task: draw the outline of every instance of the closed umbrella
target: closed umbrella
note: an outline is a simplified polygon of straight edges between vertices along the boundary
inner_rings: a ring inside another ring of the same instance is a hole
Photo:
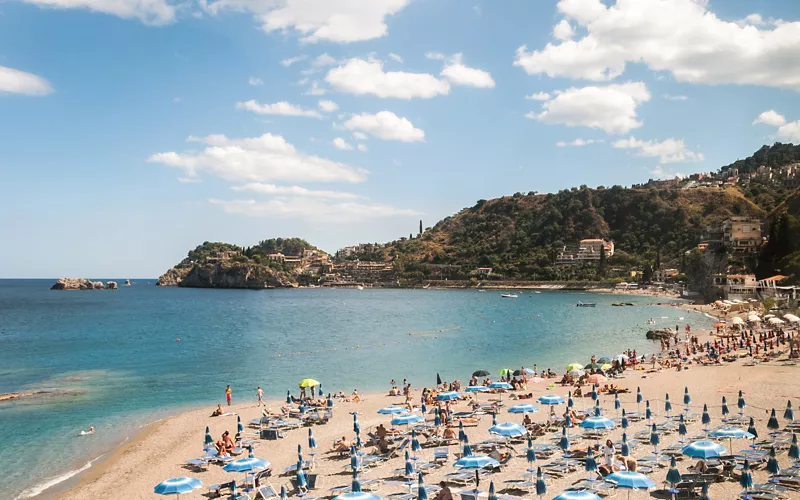
[[[405,476],[408,477],[412,476],[414,473],[414,467],[412,462],[410,458],[408,450],[406,450],[405,453]]]
[[[709,493],[708,494],[709,489],[709,485],[706,483],[704,483],[701,490],[701,494],[699,500],[710,500]]]
[[[750,464],[748,459],[745,459],[739,483],[745,491],[751,489],[753,486],[753,480],[752,475],[750,471]]]
[[[688,433],[685,422],[684,415],[682,414],[681,413],[679,421],[678,432],[680,436],[684,436]],[[683,442],[683,440],[680,441]]]
[[[722,406],[721,411],[723,418],[724,422],[725,418],[729,413],[729,411],[726,398],[725,396],[722,396]]]
[[[667,393],[665,397],[665,412],[668,414],[670,414],[672,410],[672,403],[671,405],[669,394]]]
[[[593,447],[590,446],[587,451],[585,462],[585,470],[590,473],[590,478],[594,476],[594,474],[591,474],[597,470],[597,463],[594,458],[594,454]]]
[[[287,389],[287,392],[286,403],[291,405],[292,401],[289,389],[288,391]]]
[[[567,406],[569,409],[574,408],[575,404],[575,403],[572,396],[572,392],[571,391],[568,393]]]
[[[497,496],[495,492],[494,482],[492,481],[491,480],[488,495],[488,500],[497,500]]]
[[[493,413],[492,414],[492,426],[496,426],[498,424],[497,417],[497,413],[495,412]]]
[[[207,426],[206,428],[204,442],[204,446],[206,446],[210,445],[214,443],[213,439],[211,435],[210,428]]]
[[[426,500],[428,499],[427,492],[424,485],[422,472],[418,472],[418,493],[417,500]]]
[[[749,423],[748,427],[747,432],[754,436],[754,438],[758,438],[758,433],[755,427],[754,421],[754,417],[750,417]]]
[[[560,439],[558,444],[559,448],[560,448],[566,452],[570,447],[570,442],[567,433],[567,428],[563,426],[562,431],[562,436]]]
[[[288,498],[288,493],[284,484],[283,486],[282,484],[280,494],[280,499],[283,500],[287,500]]]
[[[771,414],[767,424],[767,427],[772,430],[776,430],[780,428],[776,415],[776,412],[774,408],[771,410]]]
[[[526,453],[526,458],[529,464],[531,464],[536,461],[536,455],[534,450],[532,446],[533,446],[532,439],[529,437],[527,441],[528,445]]]
[[[411,450],[415,453],[422,450],[422,448],[417,437],[416,431],[412,430]],[[416,455],[414,458],[417,459]]]
[[[628,418],[627,418],[625,409],[623,409],[622,412],[621,422],[621,426],[623,429],[627,429],[629,427],[629,423]]]
[[[798,446],[798,442],[797,435],[793,433],[791,445],[788,451],[788,457],[795,459],[800,459],[800,449]]]
[[[598,395],[597,389],[595,385],[592,385],[592,390],[591,388],[590,396],[593,401],[597,401],[599,396]]]
[[[666,481],[673,487],[670,490],[673,500],[677,491],[675,488],[677,484],[681,482],[681,475],[677,468],[676,460],[675,456],[672,456],[670,462],[670,466],[666,477]]]
[[[354,444],[353,446],[352,444],[350,452],[351,453],[350,462],[351,469],[355,471],[356,470],[360,469],[360,463],[358,453],[356,448]]]
[[[623,432],[622,436],[621,455],[625,457],[630,456],[630,449],[628,443],[627,437],[627,433]]]
[[[423,415],[427,414],[427,406],[425,402],[423,401],[422,400],[421,407],[421,412]]]
[[[646,403],[646,409],[645,413],[646,417],[645,417],[649,422],[652,418],[652,413],[649,400],[647,400]]]
[[[307,488],[307,481],[305,473],[302,466],[302,462],[298,462],[296,470],[296,478],[297,484],[299,489]],[[353,474],[356,474],[355,470]]]
[[[244,428],[242,423],[241,421],[241,417],[237,415],[237,433],[241,434],[244,432]]]
[[[639,408],[639,406],[643,400],[643,398],[640,387],[637,387],[636,401],[637,405],[637,412]]]
[[[440,373],[437,373],[436,380],[437,387],[442,385],[442,380],[439,374]]]
[[[178,496],[183,493],[187,493],[202,486],[201,481],[195,478],[185,477],[178,477],[169,479],[160,483],[154,487],[154,493],[165,495],[174,494]]]
[[[742,390],[739,390],[739,392],[737,402],[737,406],[739,410],[739,414],[742,415],[744,412],[744,408],[746,407],[746,403],[743,394]]]
[[[327,406],[330,408],[334,407],[334,404],[333,399],[330,393],[329,392],[327,399]]]
[[[308,445],[311,450],[315,449],[317,446],[316,440],[315,439],[311,428],[309,428],[308,433]]]
[[[540,496],[540,500],[542,496],[546,494],[547,488],[545,482],[543,478],[543,473],[541,467],[537,467],[536,480],[535,486],[536,490],[536,494]]]
[[[353,431],[357,433],[360,431],[360,426],[358,422],[358,414],[357,412],[353,412]]]
[[[701,423],[706,426],[710,424],[711,422],[711,418],[709,413],[708,410],[707,404],[704,404],[703,408],[703,412],[701,418]],[[705,431],[708,432],[708,428],[704,428]]]
[[[656,424],[654,423],[651,428],[650,439],[650,444],[654,446],[654,453],[658,454],[658,446],[660,443],[660,437],[657,428]]]
[[[615,410],[619,411],[621,407],[621,402],[619,398],[619,393],[615,394],[614,407]]]
[[[686,410],[688,411],[688,406],[691,402],[691,398],[688,390],[688,386],[684,388],[686,389],[685,390],[683,398],[683,404],[687,406]]]
[[[769,458],[766,465],[766,469],[770,474],[775,475],[780,471],[780,467],[777,459],[775,450],[774,446],[771,446],[769,454]]]
[[[464,429],[463,425],[463,421],[459,421],[459,425],[458,436],[459,442],[464,443],[468,440],[467,439]]]
[[[794,416],[791,400],[787,401],[787,406],[784,413],[783,418],[787,420],[792,421],[794,420]]]
[[[298,461],[302,463],[303,462],[302,447],[299,443],[297,447],[298,455]]]

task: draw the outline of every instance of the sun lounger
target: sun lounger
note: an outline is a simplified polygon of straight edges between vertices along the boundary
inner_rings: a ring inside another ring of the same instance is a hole
[[[448,482],[461,485],[471,485],[474,481],[474,474],[465,472],[456,472],[445,475],[444,479]]]
[[[463,490],[460,492],[460,496],[461,500],[479,500],[479,492],[475,490]]]
[[[267,484],[258,487],[256,491],[256,500],[260,499],[263,500],[273,500],[279,497],[279,494],[271,484]]]
[[[438,464],[447,462],[449,457],[449,449],[445,447],[439,447],[434,450],[434,462]]]
[[[209,494],[213,497],[218,497],[222,496],[222,492],[226,490],[230,490],[233,484],[233,480],[231,482],[215,484],[208,486]]]
[[[186,465],[191,468],[202,470],[207,470],[209,465],[209,461],[203,458],[198,459],[193,459],[187,460]]]

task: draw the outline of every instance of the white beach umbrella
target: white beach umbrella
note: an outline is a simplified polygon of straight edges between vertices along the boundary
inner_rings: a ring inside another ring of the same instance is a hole
[[[785,322],[779,318],[774,317],[772,318],[771,318],[767,321],[771,324],[776,325],[784,324]]]
[[[792,323],[800,323],[800,317],[796,316],[792,314],[785,314],[784,317],[787,320]]]
[[[772,314],[768,314],[763,317],[765,318],[773,318],[776,316]]]
[[[761,318],[758,315],[754,314],[750,314],[748,317],[748,321],[754,323],[756,323],[761,322]]]
[[[745,322],[742,318],[737,316],[732,318],[732,323],[735,325],[741,325],[745,324]]]

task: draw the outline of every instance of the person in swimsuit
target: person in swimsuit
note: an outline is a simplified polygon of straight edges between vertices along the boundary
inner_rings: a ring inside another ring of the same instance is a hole
[[[231,386],[227,385],[225,392],[228,407],[229,406],[231,406],[232,400],[232,393]]]

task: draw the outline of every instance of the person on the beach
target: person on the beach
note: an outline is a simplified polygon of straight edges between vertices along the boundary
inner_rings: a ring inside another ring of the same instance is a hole
[[[259,385],[257,388],[257,404],[258,406],[262,406],[263,404],[263,391]]]
[[[215,417],[220,416],[223,414],[223,410],[222,409],[221,404],[218,404],[217,408],[212,412],[211,417]]]
[[[384,439],[388,435],[388,431],[382,423],[376,428],[376,434],[380,439]]]
[[[228,407],[229,406],[231,406],[232,400],[232,393],[231,386],[227,385],[225,392]]]
[[[614,458],[616,451],[615,447],[613,443],[610,439],[607,439],[604,447],[603,448],[604,461],[606,466],[610,469],[613,469],[613,464]]]
[[[357,389],[354,389],[351,395],[351,401],[355,403],[360,403],[361,401],[361,399],[358,393]]]
[[[442,436],[444,440],[455,440],[456,438],[456,433],[454,429],[452,427],[448,426],[444,431]]]
[[[349,443],[347,441],[345,436],[342,436],[342,438],[334,443],[333,449],[336,451],[340,452],[349,451],[350,447]]]
[[[90,426],[89,430],[87,431],[82,430],[79,434],[82,435],[89,435],[94,434],[95,431],[93,426]]]
[[[441,481],[439,484],[441,488],[434,498],[434,500],[453,500],[452,493],[446,481]]]

